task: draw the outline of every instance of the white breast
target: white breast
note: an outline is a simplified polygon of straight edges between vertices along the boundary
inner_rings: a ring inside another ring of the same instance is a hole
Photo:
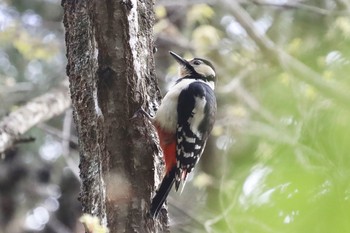
[[[155,120],[160,127],[165,130],[169,132],[176,132],[177,120],[177,110],[178,98],[182,90],[188,87],[190,83],[194,82],[197,80],[189,79],[184,79],[171,88],[168,93],[164,97],[155,117]]]

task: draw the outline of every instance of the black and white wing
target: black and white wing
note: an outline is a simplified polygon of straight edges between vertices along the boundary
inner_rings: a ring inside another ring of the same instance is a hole
[[[187,174],[191,172],[201,156],[205,147],[206,141],[213,127],[216,113],[216,99],[213,90],[206,84],[199,81],[195,81],[189,85],[187,89],[182,90],[179,96],[177,110],[178,115],[177,132],[177,145],[176,150],[177,168],[175,178],[175,189],[177,191],[181,182],[186,180]]]

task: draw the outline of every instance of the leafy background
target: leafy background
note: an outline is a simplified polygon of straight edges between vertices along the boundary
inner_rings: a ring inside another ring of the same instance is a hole
[[[350,232],[350,156],[349,72],[350,40],[350,2],[342,0],[271,1],[267,0],[215,1],[202,0],[180,1],[161,0],[155,3],[156,21],[154,32],[158,51],[155,55],[158,80],[164,94],[176,78],[177,66],[167,52],[172,50],[188,58],[195,56],[212,60],[215,64],[219,79],[216,90],[219,107],[216,125],[204,156],[182,194],[172,193],[169,202],[171,232],[205,232],[270,233],[277,232],[336,233]],[[81,214],[78,200],[79,181],[76,175],[78,163],[77,143],[70,110],[63,115],[35,127],[27,134],[36,138],[34,143],[20,145],[8,152],[0,164],[0,232],[83,232],[77,220]],[[65,50],[61,3],[56,0],[3,0],[0,5],[0,116],[4,116],[28,100],[45,92],[65,78]],[[68,139],[61,136],[67,131],[72,133]]]

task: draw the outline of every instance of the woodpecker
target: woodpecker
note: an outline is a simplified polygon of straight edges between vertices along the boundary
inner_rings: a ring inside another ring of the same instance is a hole
[[[154,219],[157,215],[175,182],[175,190],[178,191],[180,184],[185,182],[188,174],[192,171],[199,160],[205,148],[206,142],[214,124],[217,106],[214,91],[216,80],[216,76],[214,67],[209,61],[199,58],[194,58],[191,60],[186,60],[173,52],[169,52],[180,65],[179,76],[175,84],[164,97],[152,121],[157,131],[165,162],[166,172],[161,184],[152,201],[150,209],[150,214]]]

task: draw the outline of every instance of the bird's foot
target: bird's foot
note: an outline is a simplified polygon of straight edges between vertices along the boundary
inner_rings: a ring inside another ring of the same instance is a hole
[[[154,118],[141,107],[133,114],[133,117],[132,115],[131,120],[135,119],[142,116],[146,117],[148,120],[152,121],[153,119]]]

